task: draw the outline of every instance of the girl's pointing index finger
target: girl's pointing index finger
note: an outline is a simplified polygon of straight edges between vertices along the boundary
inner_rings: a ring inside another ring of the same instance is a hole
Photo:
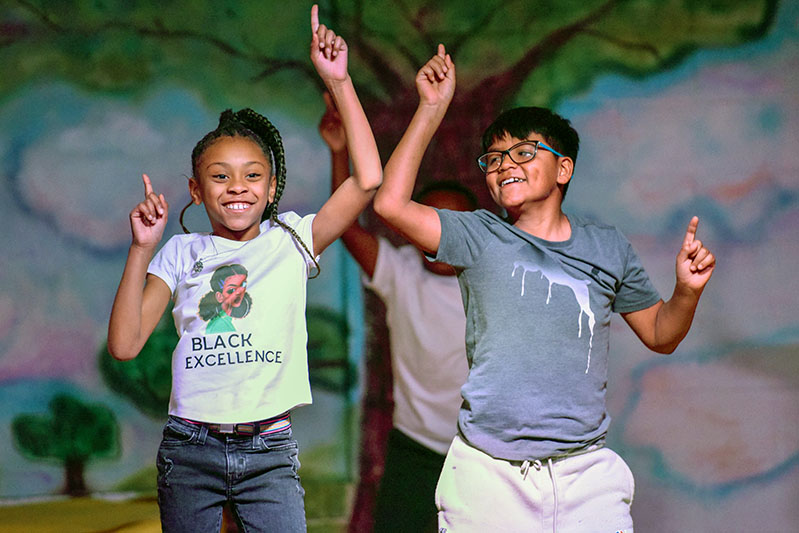
[[[312,32],[315,33],[317,32],[319,26],[318,9],[318,5],[314,4],[311,9],[311,24]]]

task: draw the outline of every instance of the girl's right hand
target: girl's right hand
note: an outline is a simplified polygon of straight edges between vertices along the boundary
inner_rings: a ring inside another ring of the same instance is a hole
[[[142,178],[145,190],[145,199],[130,212],[130,222],[133,240],[133,244],[142,247],[155,247],[161,240],[168,218],[168,205],[163,194],[157,195],[153,190],[150,179],[147,175],[143,173]]]
[[[348,77],[347,65],[348,61],[348,48],[344,39],[329,28],[319,23],[318,10],[318,5],[314,4],[311,10],[311,26],[312,34],[310,55],[312,62],[320,76],[326,83],[331,82],[335,83],[345,81]]]
[[[449,104],[453,97],[456,83],[455,66],[450,56],[446,52],[443,44],[439,44],[437,52],[418,72],[415,80],[420,99],[420,105],[436,106]]]

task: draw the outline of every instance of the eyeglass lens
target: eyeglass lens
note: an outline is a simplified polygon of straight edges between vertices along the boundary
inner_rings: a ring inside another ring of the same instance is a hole
[[[535,157],[539,143],[535,142],[523,142],[513,146],[507,150],[502,151],[490,152],[482,155],[478,160],[479,165],[484,172],[491,172],[498,169],[502,164],[507,154],[513,162],[517,164],[524,163],[531,160]]]

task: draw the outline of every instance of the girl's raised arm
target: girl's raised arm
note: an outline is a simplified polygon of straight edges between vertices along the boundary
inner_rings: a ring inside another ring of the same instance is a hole
[[[354,173],[331,196],[318,212],[313,224],[314,253],[318,254],[339,237],[368,205],[382,180],[382,166],[374,137],[347,70],[348,52],[346,42],[318,20],[318,6],[314,5],[311,11],[311,60],[333,99],[343,122]]]
[[[121,360],[133,359],[139,353],[160,319],[171,296],[171,291],[164,281],[155,276],[147,274],[148,265],[161,238],[167,221],[168,205],[163,195],[155,195],[149,178],[146,174],[142,176],[145,190],[145,200],[137,205],[130,213],[130,224],[133,237],[124,271],[113,305],[109,322],[108,335],[108,351],[115,358]]]

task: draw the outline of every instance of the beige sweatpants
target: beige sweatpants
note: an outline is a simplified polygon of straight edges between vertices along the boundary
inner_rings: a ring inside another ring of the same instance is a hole
[[[440,533],[531,532],[564,533],[633,533],[633,524],[630,511],[634,490],[633,476],[625,462],[612,450],[604,448],[554,461],[518,463],[495,459],[465,443],[460,437],[456,436],[447,455],[436,491]]]

